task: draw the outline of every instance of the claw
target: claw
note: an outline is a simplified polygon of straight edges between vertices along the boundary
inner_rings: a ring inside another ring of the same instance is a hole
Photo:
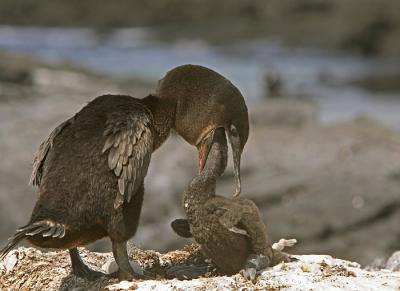
[[[247,259],[244,270],[242,272],[243,277],[248,280],[249,280],[254,283],[257,275],[260,271],[267,267],[271,265],[271,260],[268,256],[252,254]]]
[[[245,270],[244,268],[242,275],[245,279],[254,283],[255,283],[256,276],[257,272],[255,268],[246,268]]]

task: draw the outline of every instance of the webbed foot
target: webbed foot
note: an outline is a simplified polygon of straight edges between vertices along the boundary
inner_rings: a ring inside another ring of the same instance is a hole
[[[91,269],[86,266],[83,267],[78,269],[79,270],[74,270],[73,272],[75,276],[80,277],[86,279],[90,281],[94,281],[106,275],[101,272],[95,271]]]
[[[169,267],[166,271],[166,277],[172,279],[172,278],[176,278],[180,280],[189,280],[199,278],[199,277],[204,275],[209,271],[209,267],[205,265],[204,266],[188,265],[177,265]]]
[[[140,279],[144,280],[149,279],[153,279],[153,278],[143,274],[140,274],[134,271],[129,261],[129,258],[127,252],[127,246],[126,242],[120,242],[112,241],[112,247],[114,258],[119,268],[116,274],[112,274],[112,275],[117,276],[120,281],[127,280],[127,281],[135,279]]]
[[[271,263],[271,259],[266,256],[262,255],[251,254],[247,259],[244,270],[241,273],[245,279],[246,279],[253,282],[254,284],[257,275],[259,272],[267,267],[269,267]]]
[[[86,279],[90,281],[94,281],[106,275],[101,272],[95,271],[91,269],[86,265],[84,263],[81,258],[77,249],[78,248],[74,248],[69,250],[72,266],[72,272],[75,276],[80,277]]]
[[[119,281],[141,280],[145,280],[154,279],[153,277],[146,276],[146,275],[134,272],[135,271],[130,272],[126,272],[120,269],[118,271],[110,274],[108,276],[112,278],[118,278]]]

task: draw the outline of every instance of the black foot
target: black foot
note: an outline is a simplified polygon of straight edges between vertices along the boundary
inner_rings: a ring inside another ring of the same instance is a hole
[[[146,275],[140,274],[135,272],[130,264],[129,259],[127,252],[127,246],[126,242],[117,242],[112,240],[112,245],[114,258],[119,268],[117,276],[120,281],[127,280],[127,281],[135,279],[140,279],[144,280],[149,279],[153,279],[153,278]]]
[[[118,278],[119,281],[141,280],[148,280],[155,279],[154,277],[146,276],[148,275],[140,274],[135,272],[131,273],[127,273],[120,271],[118,271],[107,275],[107,277],[112,278]]]
[[[169,267],[166,271],[166,277],[169,279],[176,278],[180,280],[189,280],[198,278],[206,274],[209,270],[209,266],[207,265],[200,266],[190,265],[177,265]]]
[[[122,281],[139,280],[151,280],[156,278],[148,276],[147,275],[141,274],[134,272],[130,273],[126,273],[120,270],[119,271],[114,273],[115,274],[114,276],[118,278],[118,280]]]
[[[92,281],[96,280],[105,275],[106,274],[92,270],[88,267],[85,265],[80,256],[78,251],[75,247],[74,249],[69,249],[72,266],[72,273],[76,276]]]
[[[105,274],[101,272],[99,272],[92,270],[86,266],[83,266],[85,267],[73,269],[73,274],[78,277],[86,279],[90,281],[94,281],[104,276],[105,276]]]
[[[245,268],[242,273],[243,277],[248,280],[253,282],[254,284],[257,275],[261,270],[269,266],[270,266],[271,262],[270,258],[267,257],[262,255],[258,255],[252,254],[247,259],[246,263]]]

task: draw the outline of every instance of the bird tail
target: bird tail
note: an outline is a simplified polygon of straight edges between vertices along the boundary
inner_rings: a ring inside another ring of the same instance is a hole
[[[65,237],[65,225],[57,223],[47,220],[35,222],[27,225],[18,229],[16,233],[10,238],[8,244],[4,248],[0,250],[0,260],[3,260],[6,256],[14,247],[16,245],[21,241],[27,237],[30,236],[40,235],[44,237],[61,238]]]

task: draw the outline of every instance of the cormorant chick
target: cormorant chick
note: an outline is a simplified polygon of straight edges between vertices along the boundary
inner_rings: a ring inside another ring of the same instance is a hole
[[[289,261],[289,256],[281,252],[281,245],[286,246],[293,245],[293,241],[281,242],[280,247],[273,248],[267,234],[266,226],[263,222],[257,206],[251,200],[239,198],[230,199],[215,195],[216,179],[225,171],[227,159],[227,148],[225,134],[223,128],[219,128],[214,131],[211,149],[205,166],[202,172],[193,179],[183,195],[183,205],[188,219],[178,219],[172,222],[171,226],[178,235],[185,237],[194,237],[195,241],[201,245],[202,252],[214,262],[223,273],[230,275],[237,273],[244,268],[244,276],[254,281],[257,271],[284,261]]]
[[[35,157],[31,180],[31,184],[38,186],[38,198],[28,224],[18,229],[6,247],[0,251],[0,259],[4,258],[9,251],[20,241],[24,239],[39,247],[46,248],[69,249],[73,273],[78,276],[93,280],[104,274],[89,269],[82,261],[77,248],[107,236],[111,239],[113,255],[119,267],[118,276],[120,280],[141,277],[132,270],[129,263],[126,242],[136,233],[143,199],[144,188],[143,184],[149,165],[152,152],[160,146],[168,136],[173,118],[173,106],[169,106],[168,102],[150,95],[143,99],[137,99],[129,96],[105,95],[96,98],[75,115],[55,128],[48,138],[41,145]]]

